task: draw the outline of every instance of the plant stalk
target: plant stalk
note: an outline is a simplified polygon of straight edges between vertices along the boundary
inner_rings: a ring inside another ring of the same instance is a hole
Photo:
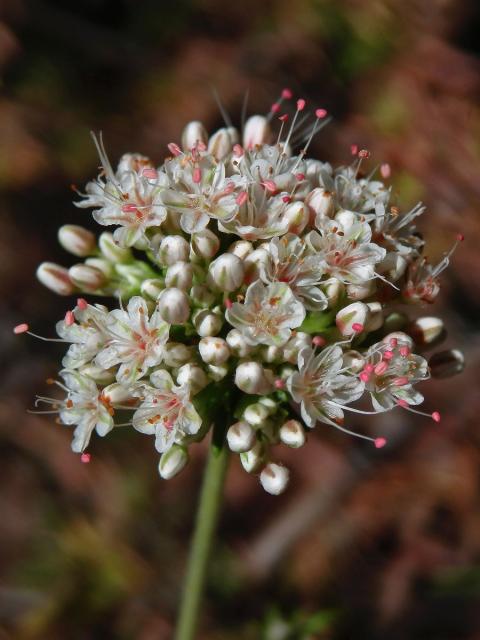
[[[222,497],[228,459],[228,450],[225,440],[224,429],[215,428],[211,444],[199,501],[184,587],[178,618],[175,640],[194,640],[208,566]]]

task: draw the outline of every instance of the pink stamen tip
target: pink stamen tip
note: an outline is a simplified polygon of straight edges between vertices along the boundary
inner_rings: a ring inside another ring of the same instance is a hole
[[[370,373],[366,372],[367,371],[362,371],[359,376],[360,380],[366,383],[370,380]]]
[[[401,346],[399,350],[400,354],[402,357],[406,357],[410,355],[410,349],[406,346]]]
[[[398,341],[397,338],[392,338],[390,341],[390,345],[393,349],[394,348],[398,345]]]
[[[275,388],[280,389],[284,389],[285,387],[285,382],[284,380],[279,378],[274,381],[274,384]]]
[[[88,464],[91,460],[91,454],[89,453],[84,453],[86,452],[82,453],[80,458],[82,463],[84,464]]]
[[[137,205],[133,204],[126,204],[122,206],[122,212],[127,212],[125,213],[133,212],[137,211]]]
[[[176,156],[181,155],[182,152],[180,148],[177,144],[172,142],[167,145],[167,147],[170,152],[173,156]]]
[[[16,326],[15,326],[13,330],[14,334],[18,335],[29,331],[29,325],[26,323],[22,323]]]
[[[459,233],[456,237],[457,241],[462,242],[464,241],[465,237],[463,234]]]
[[[323,336],[317,335],[313,337],[312,342],[316,347],[322,347],[326,344],[326,340]]]
[[[364,366],[363,370],[367,372],[368,373],[372,373],[374,370],[374,365],[370,363],[368,363]]]
[[[293,94],[292,95],[292,91],[288,88],[284,88],[282,91],[281,96],[283,99],[291,99]]]
[[[66,312],[64,321],[67,326],[70,326],[74,324],[75,320],[75,318],[73,312],[70,310]]]
[[[380,173],[382,177],[382,178],[386,179],[390,177],[391,173],[391,169],[389,164],[387,163],[383,163],[380,168]]]
[[[397,405],[402,408],[408,408],[408,406],[409,406],[407,401],[403,399],[398,399],[397,401]]]
[[[432,416],[431,416],[434,421],[438,423],[441,421],[441,416],[439,412],[437,411],[436,411],[432,413]]]
[[[367,149],[363,149],[358,152],[358,156],[363,159],[368,158],[370,157],[370,153]]]
[[[282,122],[287,122],[289,117],[288,114],[284,114],[280,116],[279,115],[278,120],[280,120]]]
[[[88,305],[87,301],[86,300],[82,298],[78,298],[77,301],[77,305],[80,310],[84,310],[87,309]]]
[[[379,363],[378,363],[374,369],[375,374],[380,376],[381,375],[382,375],[387,371],[388,367],[388,363],[384,361],[383,361]]]
[[[353,323],[352,326],[352,330],[356,333],[361,333],[364,329],[364,325],[360,323]]]
[[[295,176],[298,181],[303,181],[305,179],[305,175],[302,173],[297,173]]]
[[[351,143],[350,148],[351,155],[356,156],[358,153],[358,145],[356,144],[352,144]]]
[[[385,438],[381,437],[380,438],[376,438],[374,441],[375,447],[378,449],[382,448],[387,444],[387,440]]]
[[[155,169],[151,168],[144,168],[142,172],[143,176],[149,179],[157,179],[158,175],[158,173]]]
[[[403,376],[402,376],[393,380],[393,384],[396,386],[403,386],[407,385],[409,381],[407,377]]]
[[[270,180],[267,180],[262,183],[262,184],[266,190],[272,193],[276,191],[277,189],[277,187],[274,181]]]
[[[236,203],[238,206],[242,206],[247,200],[248,199],[248,195],[247,192],[243,191],[244,192],[239,193],[236,199]]]
[[[205,151],[207,148],[206,144],[202,141],[198,140],[195,146],[196,150],[201,151]]]
[[[305,107],[306,105],[306,101],[303,99],[298,99],[297,102],[297,109],[298,111],[302,111]]]
[[[233,304],[233,302],[228,298],[226,298],[224,302],[225,307],[228,309],[232,308]]]
[[[282,201],[285,203],[289,203],[293,200],[292,199],[291,197],[287,195],[282,197]]]
[[[235,144],[233,147],[233,154],[237,157],[239,157],[243,155],[244,154],[244,150],[242,146],[239,144]]]
[[[391,351],[385,351],[383,355],[383,359],[389,361],[387,360],[391,360],[393,357],[393,352]]]
[[[279,109],[280,111],[280,107],[279,103],[274,103],[273,105],[272,103],[271,109],[270,109],[272,113],[278,113]]]
[[[196,167],[193,172],[193,182],[197,184],[200,183],[202,175],[201,169],[197,167]]]
[[[322,119],[326,117],[328,113],[326,109],[320,108],[318,109],[316,109],[315,114],[318,119]]]

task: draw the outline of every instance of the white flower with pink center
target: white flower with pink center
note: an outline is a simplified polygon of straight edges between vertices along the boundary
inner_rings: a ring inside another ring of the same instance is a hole
[[[202,421],[191,400],[192,393],[188,383],[179,386],[175,385],[169,372],[158,368],[150,377],[151,385],[144,384],[132,394],[140,399],[141,404],[134,414],[132,420],[134,428],[145,434],[155,435],[155,448],[161,453],[165,452],[176,442],[181,442],[185,436],[196,434],[201,427]]]
[[[95,358],[95,363],[106,369],[120,365],[117,375],[117,380],[121,383],[132,383],[146,374],[149,368],[159,365],[162,361],[164,353],[164,347],[169,337],[169,325],[161,319],[157,307],[150,318],[146,301],[139,296],[135,296],[130,299],[126,310],[117,309],[110,312],[108,318],[106,328],[109,338],[107,345]]]
[[[291,335],[291,330],[300,326],[305,318],[305,309],[302,303],[297,300],[289,286],[284,283],[274,283],[266,286],[259,280],[249,286],[247,290],[244,303],[235,302],[226,312],[226,319],[234,327],[239,330],[248,344],[253,345],[264,345],[281,346],[287,342]]]
[[[76,369],[92,361],[99,352],[105,345],[108,340],[108,335],[106,329],[106,324],[108,317],[108,312],[106,308],[100,305],[88,305],[84,299],[79,299],[73,312],[67,313],[65,319],[57,323],[56,328],[57,334],[67,342],[72,343],[62,361],[63,366],[68,369]]]

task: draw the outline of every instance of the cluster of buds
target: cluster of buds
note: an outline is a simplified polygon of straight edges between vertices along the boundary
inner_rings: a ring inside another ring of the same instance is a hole
[[[286,88],[267,116],[256,115],[247,120],[242,133],[229,126],[208,137],[202,123],[192,122],[184,129],[180,144],[172,142],[161,167],[140,154],[125,154],[114,171],[100,139],[94,137],[103,170],[74,204],[92,208],[97,224],[116,227],[98,236],[77,225],[66,225],[59,230],[59,241],[67,251],[84,261],[67,268],[47,262],[38,268],[38,279],[57,294],[81,296],[56,327],[59,341],[68,345],[58,380],[51,380],[65,395],[36,398],[58,414],[60,423],[74,426],[72,449],[88,461],[87,448],[94,430],[101,436],[118,427],[128,426],[153,437],[160,456],[159,474],[171,479],[187,464],[189,445],[206,437],[213,422],[224,421],[226,442],[248,473],[258,473],[263,488],[271,494],[282,493],[288,482],[289,470],[272,460],[272,447],[281,443],[297,449],[305,443],[307,431],[321,422],[384,447],[385,437],[355,432],[345,426],[345,412],[372,414],[398,408],[440,419],[439,412],[420,412],[416,407],[424,400],[416,386],[437,371],[440,378],[460,372],[464,360],[458,351],[436,353],[429,364],[422,353],[439,342],[445,333],[441,319],[428,316],[413,319],[398,310],[399,304],[431,303],[439,291],[439,274],[448,263],[451,251],[436,265],[429,265],[413,222],[425,210],[420,204],[406,212],[392,202],[391,189],[362,168],[370,153],[352,146],[353,163],[335,169],[327,163],[307,158],[309,142],[328,120],[324,108],[307,115],[305,99],[298,99],[292,114],[280,113],[293,95]],[[117,297],[119,308],[112,309],[84,298],[92,295]],[[380,177],[389,178],[389,165],[381,165]],[[16,326],[15,333],[30,332],[27,323]],[[278,134],[272,134],[274,119],[279,118]],[[291,150],[303,141],[297,155]]]

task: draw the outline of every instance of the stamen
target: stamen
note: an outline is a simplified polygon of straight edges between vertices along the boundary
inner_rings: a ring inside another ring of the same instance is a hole
[[[404,386],[408,384],[409,383],[409,379],[405,376],[401,376],[393,380],[393,385],[398,386]]]
[[[374,439],[374,441],[375,447],[378,449],[382,448],[387,444],[387,440],[385,438],[381,437]]]
[[[26,323],[22,323],[16,326],[15,326],[13,330],[14,334],[18,335],[24,333],[28,333],[29,331],[29,325]]]
[[[275,380],[274,383],[275,388],[280,390],[285,388],[285,384],[286,384],[284,380],[280,378],[279,378]]]
[[[284,88],[282,91],[281,96],[283,99],[291,99],[293,94],[292,95],[292,91],[288,88]]]
[[[70,310],[66,312],[64,321],[66,326],[71,326],[74,324],[75,320],[75,318],[73,312]]]
[[[317,335],[312,338],[312,344],[316,347],[321,347],[325,346],[326,342],[325,338],[323,336]]]
[[[365,371],[362,371],[359,376],[360,380],[361,380],[366,383],[370,380],[370,376],[371,377],[369,373]]]
[[[197,184],[201,182],[202,174],[201,170],[199,167],[195,167],[194,171],[193,172],[193,177],[192,175],[193,182]]]
[[[179,146],[175,143],[171,142],[167,146],[168,149],[172,155],[176,157],[182,154],[183,153]]]
[[[271,193],[273,193],[277,190],[277,186],[274,181],[270,180],[265,180],[265,181],[261,183],[264,188]]]
[[[389,365],[386,361],[382,361],[376,365],[374,369],[375,374],[379,376],[383,375],[387,370]]]
[[[352,144],[351,143],[350,148],[351,155],[356,156],[357,156],[358,152],[358,145],[356,144]]]
[[[280,105],[278,102],[271,104],[271,110],[270,108],[271,113],[278,113],[280,109]]]
[[[81,454],[80,458],[82,463],[84,464],[88,464],[91,460],[91,454],[85,452]]]
[[[158,173],[155,169],[146,167],[142,171],[142,175],[148,179],[157,179],[158,177]]]
[[[391,169],[389,164],[387,163],[383,163],[380,168],[380,173],[382,178],[387,179],[390,177],[391,173]]]
[[[363,332],[364,328],[364,325],[360,323],[353,323],[352,325],[352,329],[355,333],[359,333]]]
[[[318,119],[322,119],[326,117],[328,113],[326,109],[320,108],[318,109],[316,109],[315,114]]]
[[[85,310],[88,308],[88,304],[86,300],[82,298],[78,298],[77,301],[77,305],[80,310]]]
[[[239,157],[244,155],[244,151],[243,147],[239,144],[235,144],[233,147],[233,154],[235,157]]]
[[[242,206],[248,200],[248,196],[247,192],[244,191],[239,193],[235,201],[238,206]]]
[[[306,101],[303,99],[298,99],[297,102],[297,110],[298,112],[302,111],[305,107],[306,105]]]

